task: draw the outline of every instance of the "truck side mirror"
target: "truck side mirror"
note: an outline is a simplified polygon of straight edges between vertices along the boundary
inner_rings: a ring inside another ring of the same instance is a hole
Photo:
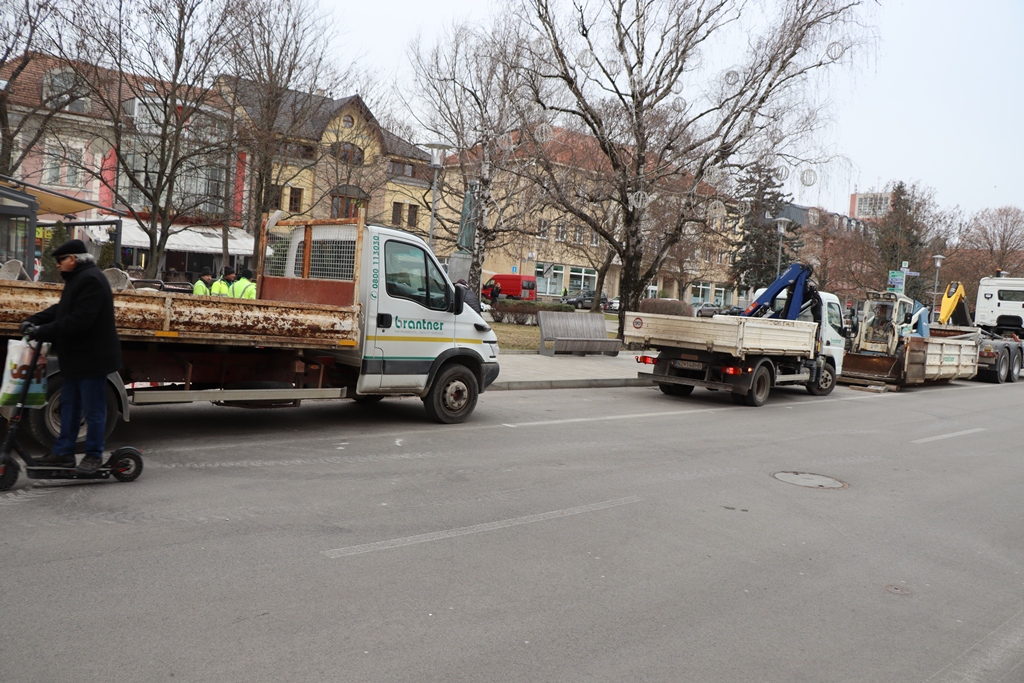
[[[461,315],[464,311],[466,295],[466,289],[461,286],[457,285],[454,288],[453,306],[452,309],[455,315]]]
[[[904,324],[911,324],[912,320],[913,317],[911,312],[907,312],[904,317],[903,325]]]

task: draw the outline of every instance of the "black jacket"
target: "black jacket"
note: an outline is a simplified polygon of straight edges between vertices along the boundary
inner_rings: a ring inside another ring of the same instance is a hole
[[[39,327],[38,338],[52,343],[59,360],[61,373],[70,379],[85,379],[103,376],[121,369],[121,350],[115,324],[112,290],[106,277],[94,263],[80,262],[71,273],[61,273],[66,283],[58,303],[28,318],[29,322]]]

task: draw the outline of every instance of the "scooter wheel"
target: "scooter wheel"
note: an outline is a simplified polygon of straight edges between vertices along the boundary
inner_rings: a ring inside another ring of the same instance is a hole
[[[130,482],[136,480],[141,474],[143,470],[143,459],[135,452],[131,451],[127,451],[122,453],[115,453],[110,462],[112,476],[117,480],[121,482]]]
[[[10,489],[17,481],[19,474],[19,464],[12,458],[4,458],[0,463],[0,491],[5,491]]]

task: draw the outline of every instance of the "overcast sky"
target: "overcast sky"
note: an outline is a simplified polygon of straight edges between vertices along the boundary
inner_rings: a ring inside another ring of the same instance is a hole
[[[835,151],[848,157],[850,166],[837,165],[821,174],[823,180],[811,188],[793,187],[795,201],[846,214],[851,191],[867,191],[893,180],[917,181],[935,189],[940,205],[958,205],[968,212],[1010,204],[1023,206],[1024,116],[1024,0],[893,0],[872,15],[880,41],[872,57],[834,82],[835,121],[826,140]],[[381,3],[328,0],[342,33],[339,56],[350,59],[359,53],[362,62],[403,80],[409,69],[405,52],[409,43],[418,33],[428,42],[455,19],[485,20],[495,5],[485,0],[391,0]]]

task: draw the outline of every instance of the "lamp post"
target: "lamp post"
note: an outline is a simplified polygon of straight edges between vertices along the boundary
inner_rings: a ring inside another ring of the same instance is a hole
[[[776,278],[778,279],[781,274],[781,260],[783,239],[787,226],[792,223],[792,220],[784,217],[779,217],[773,220],[776,225],[779,237],[778,247],[777,268]]]
[[[422,145],[430,150],[431,158],[430,166],[433,170],[431,213],[428,237],[428,243],[432,251],[434,246],[433,237],[436,220],[437,187],[438,173],[442,166],[443,156],[445,151],[451,148],[451,146],[441,141],[426,143]]]
[[[946,257],[942,255],[934,255],[933,258],[936,271],[933,292],[932,318],[933,322],[937,321],[938,317],[936,314],[936,301],[938,293],[939,273],[942,262]]]

